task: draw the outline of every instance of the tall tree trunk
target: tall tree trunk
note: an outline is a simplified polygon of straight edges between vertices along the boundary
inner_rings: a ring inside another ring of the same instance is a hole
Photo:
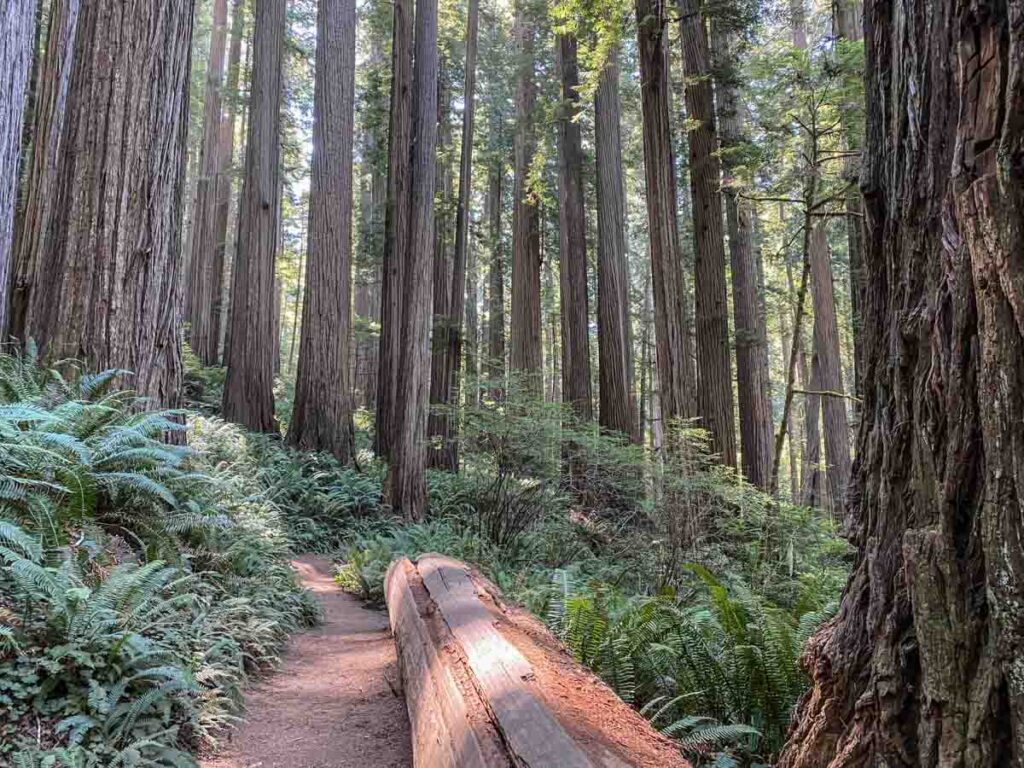
[[[79,0],[53,0],[50,9],[46,46],[38,77],[35,112],[33,118],[31,164],[25,175],[22,209],[13,246],[14,255],[10,285],[9,336],[26,342],[26,322],[42,243],[55,211],[52,195],[59,160],[63,155],[64,125],[79,13]]]
[[[330,452],[344,465],[353,459],[353,434],[349,376],[351,292],[352,161],[353,147],[356,31],[356,0],[320,0],[318,10],[312,165],[309,210],[309,232],[301,342],[292,417],[287,441],[299,449]]]
[[[390,457],[397,424],[399,382],[403,375],[400,369],[404,270],[408,246],[409,223],[410,146],[412,139],[413,0],[395,0],[392,35],[392,70],[387,187],[382,274],[381,323],[374,449],[379,456]]]
[[[577,41],[571,33],[558,36],[562,108],[559,123],[559,227],[562,370],[562,398],[581,422],[590,422],[592,416],[587,259],[583,180],[583,157],[581,129],[576,118],[580,110],[579,77],[577,58]]]
[[[510,369],[522,376],[528,392],[535,396],[541,396],[543,381],[543,356],[541,330],[541,269],[539,204],[530,197],[529,174],[537,147],[536,122],[535,45],[535,21],[529,17],[527,0],[515,0],[515,35],[518,64],[516,95],[516,125],[513,145],[514,171],[512,234],[511,337]]]
[[[463,335],[463,347],[465,359],[465,388],[464,403],[467,408],[475,407],[480,402],[480,338],[481,334],[479,310],[480,293],[478,257],[478,249],[476,245],[469,245],[467,256],[466,304],[464,313],[465,331]]]
[[[848,253],[850,277],[851,316],[853,332],[854,392],[859,398],[861,392],[861,379],[863,368],[862,321],[862,299],[865,278],[863,267],[865,241],[863,204],[860,191],[856,186],[861,163],[858,155],[861,149],[861,140],[858,110],[846,103],[839,113],[843,123],[843,136],[846,150],[852,155],[844,159],[843,176],[850,184],[845,197]],[[833,0],[833,33],[838,45],[859,42],[862,38],[861,0]],[[852,92],[857,92],[860,73],[850,76]]]
[[[698,389],[698,408],[702,426],[710,432],[712,449],[726,466],[736,466],[736,451],[728,315],[728,301],[721,187],[721,165],[719,159],[711,75],[711,59],[705,21],[699,0],[679,0],[680,24],[685,77],[685,97],[688,122],[689,171],[694,220],[695,262],[694,292]]]
[[[179,396],[181,373],[178,315],[181,200],[184,177],[193,4],[190,0],[171,0],[157,5],[104,0],[83,5],[78,22],[59,159],[45,194],[52,199],[52,215],[38,253],[26,332],[51,359],[78,358],[93,368],[119,368],[133,371],[132,387],[156,406],[174,404]]]
[[[488,279],[488,323],[487,368],[486,375],[492,386],[491,396],[496,401],[502,399],[504,391],[505,371],[505,326],[504,269],[502,245],[502,217],[503,197],[502,193],[504,170],[499,162],[492,165],[489,170],[487,199],[489,212],[488,223],[491,248]]]
[[[193,210],[189,268],[186,290],[187,320],[191,323],[189,339],[192,348],[203,365],[212,365],[216,363],[219,328],[212,317],[215,261],[214,254],[218,246],[216,228],[219,199],[220,175],[223,165],[220,155],[223,144],[222,140],[224,67],[227,44],[228,0],[214,0],[209,60],[207,66],[202,141],[195,201]]]
[[[837,616],[810,641],[804,656],[812,681],[779,764],[787,768],[948,765],[953,766],[1019,765],[1024,754],[1024,691],[1020,677],[1024,624],[1021,618],[1024,502],[1024,312],[1022,308],[1024,233],[1024,71],[1018,66],[1024,55],[1024,6],[1017,0],[993,10],[943,0],[925,5],[869,0],[865,7],[867,126],[862,182],[868,226],[865,273],[873,276],[864,294],[864,397],[857,463],[850,492],[850,529],[858,555]]]
[[[678,243],[676,187],[670,121],[669,79],[666,43],[668,22],[663,0],[636,0],[641,89],[645,175],[656,336],[660,416],[665,423],[695,415],[695,379],[689,338],[686,333],[687,303],[682,259]]]
[[[622,173],[618,51],[613,49],[600,75],[595,96],[595,140],[598,237],[598,290],[599,422],[605,430],[627,436],[634,444],[641,441],[642,427],[638,419],[634,387],[634,363],[629,305],[629,271],[627,257],[625,216],[625,194]]]
[[[402,300],[401,353],[399,364],[400,379],[398,388],[395,439],[386,482],[386,497],[392,509],[411,520],[422,520],[426,510],[425,474],[427,451],[425,437],[429,398],[429,385],[433,226],[437,133],[437,82],[439,74],[437,0],[417,0],[413,86],[413,99],[408,243],[417,245],[407,249]]]
[[[32,0],[5,0],[5,7],[0,13],[0,81],[5,91],[3,100],[0,104],[0,292],[0,337],[6,338],[8,319],[7,287],[12,264],[14,219],[17,202],[26,96],[30,86],[29,79],[32,66],[34,33],[36,21],[36,3]]]
[[[754,210],[750,203],[739,198],[742,183],[737,177],[738,162],[737,155],[745,141],[743,123],[739,110],[736,64],[740,43],[737,35],[723,29],[722,24],[715,22],[712,26],[712,41],[716,58],[716,85],[723,178],[722,188],[728,229],[733,298],[737,388],[740,428],[741,466],[746,479],[758,488],[768,490],[772,462],[773,418],[770,395],[768,345],[761,300],[758,260],[754,245]]]
[[[238,110],[241,61],[241,48],[245,17],[244,0],[234,0],[232,12],[232,25],[227,67],[227,81],[224,93],[228,101],[226,115],[222,115],[219,131],[219,140],[216,197],[212,234],[213,240],[212,258],[209,271],[209,328],[204,330],[202,337],[194,340],[193,347],[197,355],[208,365],[216,365],[220,363],[225,310],[225,270],[227,255],[228,228],[232,201],[235,132]]]
[[[279,166],[283,52],[286,18],[286,0],[256,0],[250,106],[245,172],[240,207],[238,242],[234,268],[231,314],[231,341],[227,357],[228,370],[225,384],[223,410],[225,419],[239,423],[254,431],[277,432],[278,426],[274,412],[273,383],[275,368],[278,361],[279,339],[275,308],[279,299],[275,276],[275,258],[279,240],[281,185]]]

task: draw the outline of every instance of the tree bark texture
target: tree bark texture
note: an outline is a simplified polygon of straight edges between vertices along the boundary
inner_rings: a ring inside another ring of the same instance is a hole
[[[679,0],[680,24],[685,78],[685,97],[688,122],[689,172],[693,212],[695,251],[695,272],[694,285],[698,408],[701,424],[710,434],[712,449],[726,466],[736,466],[736,452],[725,252],[721,182],[721,174],[711,75],[711,57],[705,21],[699,0]]]
[[[238,242],[234,267],[230,325],[231,341],[227,357],[228,369],[224,393],[223,411],[225,419],[239,423],[254,431],[278,432],[274,410],[273,383],[279,345],[275,260],[279,239],[281,193],[280,162],[280,133],[282,90],[282,65],[286,18],[286,0],[256,0],[249,122],[245,170],[240,203]]]
[[[543,358],[541,328],[541,284],[540,213],[538,203],[530,197],[529,174],[537,147],[535,61],[535,22],[530,18],[526,8],[529,0],[515,0],[515,36],[518,65],[516,92],[516,123],[513,144],[514,172],[512,237],[511,334],[510,369],[524,378],[524,383],[531,394],[541,396],[543,384]]]
[[[598,243],[598,290],[599,422],[605,430],[627,436],[635,444],[642,439],[634,387],[634,364],[631,321],[629,310],[629,273],[627,257],[625,195],[622,170],[618,51],[613,51],[600,75],[595,96],[595,137]]]
[[[178,318],[181,203],[184,179],[193,1],[173,0],[159,4],[105,0],[81,6],[64,108],[60,153],[43,194],[50,200],[49,218],[34,260],[35,270],[25,332],[50,359],[78,358],[94,369],[120,368],[134,372],[130,385],[156,407],[176,404],[180,391],[181,359]]]
[[[62,156],[63,131],[79,13],[79,0],[54,0],[50,9],[46,47],[40,66],[36,88],[36,108],[33,116],[31,164],[24,175],[23,207],[15,234],[10,291],[9,336],[26,342],[25,328],[42,242],[54,212],[54,201],[51,195],[59,160]]]
[[[192,221],[191,252],[186,290],[186,318],[190,324],[189,342],[193,350],[204,365],[216,365],[219,330],[213,319],[215,252],[218,246],[216,229],[219,199],[220,176],[223,165],[221,158],[222,142],[224,67],[227,44],[228,0],[214,0],[209,62],[207,67],[201,152]]]
[[[862,179],[868,233],[864,273],[872,275],[864,296],[864,397],[848,524],[859,553],[837,615],[810,642],[803,658],[813,680],[779,764],[787,768],[865,766],[1010,766],[1024,761],[1024,686],[1022,682],[1024,574],[1024,429],[1024,261],[1024,81],[1024,5],[1019,0],[988,6],[942,0],[926,4],[869,0],[865,9],[867,128]]]
[[[398,388],[400,379],[401,333],[405,259],[408,246],[410,163],[409,148],[412,140],[413,12],[412,0],[395,0],[392,35],[392,72],[387,184],[381,298],[381,324],[374,450],[379,456],[390,457],[396,425]]]
[[[36,21],[36,3],[32,0],[5,0],[5,6],[0,13],[0,87],[4,97],[0,104],[0,288],[6,293],[13,257],[13,235],[20,174],[23,124],[26,97],[29,90],[33,56],[34,33]],[[8,303],[0,300],[0,332],[5,338],[8,325]]]
[[[401,355],[399,362],[395,440],[386,483],[386,497],[392,509],[411,520],[422,520],[426,510],[425,472],[427,455],[426,426],[429,403],[431,300],[434,231],[433,227],[437,134],[437,82],[439,73],[437,0],[417,0],[413,89],[411,176],[407,260],[403,269],[404,281],[402,302]]]
[[[299,449],[330,452],[344,465],[353,459],[353,430],[349,379],[352,247],[352,180],[356,33],[356,0],[319,0],[314,109],[314,139],[309,209],[308,250],[299,358],[292,417],[287,441]]]
[[[670,116],[669,78],[666,44],[668,18],[664,0],[636,0],[646,191],[646,199],[649,227],[649,246],[652,269],[659,392],[661,416],[665,422],[695,416],[695,379],[690,343],[686,333],[687,303],[684,281],[684,269],[678,242],[676,191]]]
[[[764,315],[761,310],[761,295],[757,254],[754,245],[754,210],[750,203],[740,198],[741,183],[737,176],[736,152],[741,149],[744,140],[736,78],[736,57],[740,47],[738,36],[712,23],[712,42],[716,58],[716,86],[723,179],[722,187],[728,232],[732,283],[737,389],[740,430],[741,465],[744,476],[751,484],[766,491],[769,487],[772,460],[773,418],[770,393],[768,346]]]
[[[587,260],[583,178],[583,157],[581,128],[576,118],[580,110],[579,79],[576,38],[570,34],[558,35],[559,63],[561,86],[561,112],[558,125],[559,183],[559,216],[562,389],[562,397],[580,422],[590,422],[593,416],[591,381]]]

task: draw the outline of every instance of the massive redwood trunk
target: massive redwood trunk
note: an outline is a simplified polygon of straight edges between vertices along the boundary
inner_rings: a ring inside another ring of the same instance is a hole
[[[61,153],[63,130],[79,12],[79,0],[53,0],[50,9],[45,51],[42,56],[37,74],[30,164],[23,174],[22,208],[17,220],[14,236],[9,294],[10,305],[8,326],[9,336],[24,342],[26,322],[41,244],[54,211],[51,189]]]
[[[543,389],[543,358],[541,328],[541,276],[540,213],[538,204],[530,197],[529,174],[537,148],[536,122],[535,43],[535,21],[530,17],[528,0],[517,0],[515,4],[515,33],[518,64],[516,95],[516,125],[514,139],[514,172],[512,234],[512,279],[511,283],[510,366],[512,371],[523,376],[529,392],[539,397]]]
[[[675,173],[670,123],[669,78],[666,45],[668,13],[664,0],[636,0],[639,63],[640,67],[646,197],[649,227],[649,245],[652,273],[660,407],[662,419],[667,422],[695,415],[695,380],[690,341],[686,332],[688,311],[684,281],[684,270],[678,240]]]
[[[430,333],[433,248],[433,228],[437,133],[437,84],[439,72],[437,0],[417,0],[416,6],[411,155],[409,197],[409,225],[407,257],[403,270],[402,316],[394,438],[386,483],[386,498],[392,509],[410,520],[422,520],[426,510],[425,470],[427,457],[426,428],[429,400]]]
[[[1024,4],[1017,0],[985,6],[941,0],[925,4],[871,0],[865,8],[867,128],[862,179],[868,232],[864,272],[872,276],[864,294],[864,397],[857,463],[850,494],[850,523],[859,554],[837,616],[810,643],[804,658],[813,680],[779,765],[788,767],[1019,765],[1024,758],[1024,690],[1020,663],[1024,650],[1024,428],[1024,195]]]
[[[0,85],[4,90],[3,99],[0,103],[0,291],[5,292],[12,264],[14,216],[16,206],[21,155],[22,129],[26,96],[28,92],[33,50],[34,32],[36,20],[36,4],[34,0],[5,0],[5,7],[0,13]],[[7,302],[0,292],[0,334],[7,329]]]
[[[300,449],[331,452],[343,465],[352,459],[353,445],[351,401],[349,381],[352,231],[352,183],[356,26],[355,0],[319,0],[318,17],[312,174],[310,194],[308,252],[302,319],[302,333],[292,419],[287,441]]]
[[[283,53],[286,21],[286,0],[259,0],[255,5],[254,55],[253,60],[249,127],[245,169],[239,213],[239,231],[233,282],[229,345],[223,408],[224,417],[256,431],[277,432],[278,428],[274,411],[273,382],[278,355],[278,292],[275,280],[275,260],[279,237],[281,185],[279,164]]]
[[[628,436],[635,444],[641,441],[642,429],[638,419],[634,385],[634,362],[629,304],[629,271],[627,257],[625,218],[626,212],[622,167],[618,51],[612,51],[600,75],[595,96],[594,113],[598,234],[598,291],[599,420],[603,429]]]
[[[192,223],[191,254],[185,288],[185,315],[190,324],[189,343],[203,365],[216,365],[220,325],[215,325],[213,316],[215,255],[217,247],[217,220],[221,171],[224,166],[220,156],[223,146],[221,134],[225,56],[227,45],[228,0],[214,0],[210,52],[207,68],[201,153]],[[215,287],[220,288],[219,279]]]
[[[562,108],[559,123],[559,228],[562,367],[562,400],[569,405],[576,417],[585,422],[592,419],[587,260],[583,180],[582,138],[577,116],[579,112],[579,76],[577,58],[577,41],[571,33],[558,36]]]
[[[695,272],[694,282],[698,412],[701,426],[710,434],[712,449],[726,466],[736,466],[736,453],[729,329],[720,163],[711,76],[711,58],[703,9],[699,0],[679,0],[680,32],[686,81],[685,90],[686,111],[689,127],[687,135],[691,197],[693,205]]]
[[[133,371],[132,386],[155,405],[174,404],[179,396],[181,369],[178,316],[181,201],[184,173],[193,0],[171,0],[161,3],[96,0],[81,5],[69,77],[60,155],[54,168],[45,173],[51,215],[34,259],[35,271],[25,330],[52,359],[79,358],[93,368],[121,368]],[[47,151],[56,151],[47,131]]]
[[[378,364],[374,450],[379,456],[390,457],[397,420],[397,395],[400,377],[401,332],[404,274],[409,222],[409,149],[412,139],[412,109],[413,7],[412,0],[395,0],[392,33],[392,71],[388,157],[388,167],[381,294],[381,328]]]

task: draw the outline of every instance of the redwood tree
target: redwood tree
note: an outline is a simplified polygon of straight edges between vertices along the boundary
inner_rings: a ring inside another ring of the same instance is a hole
[[[687,334],[688,309],[684,281],[684,272],[678,240],[675,173],[670,122],[670,107],[668,61],[666,46],[667,28],[667,0],[636,0],[639,61],[640,65],[646,198],[649,228],[649,247],[652,271],[660,410],[664,422],[695,415],[695,382],[690,341]]]
[[[353,449],[351,399],[349,383],[352,229],[352,169],[354,110],[356,19],[355,0],[319,0],[318,12],[313,137],[313,154],[309,210],[308,250],[300,348],[292,418],[288,433],[288,442],[302,449],[330,452],[344,464],[351,460]]]
[[[562,398],[581,421],[590,421],[592,417],[586,227],[584,204],[582,135],[577,116],[580,110],[579,79],[576,37],[569,32],[558,36],[562,108],[558,126],[559,182],[559,219],[562,380]]]
[[[631,323],[629,311],[629,274],[627,257],[625,219],[626,211],[622,167],[618,51],[613,50],[600,74],[595,97],[595,144],[598,236],[597,252],[598,289],[599,421],[604,429],[625,435],[635,442],[640,442],[641,434],[634,391],[634,366]]]
[[[175,404],[180,392],[181,364],[178,322],[179,251],[188,103],[188,82],[193,10],[193,0],[170,0],[160,3],[96,0],[82,5],[75,37],[60,155],[48,188],[53,213],[35,259],[35,275],[25,331],[50,358],[76,357],[94,368],[121,368],[135,372],[131,385],[155,405]]]
[[[223,404],[224,417],[256,431],[276,432],[278,428],[274,412],[273,389],[277,344],[275,258],[279,232],[281,184],[279,164],[282,87],[282,64],[286,17],[286,0],[256,0],[250,110],[245,170],[239,212],[239,232],[233,280],[229,346]]]
[[[0,289],[5,291],[12,262],[14,218],[18,186],[25,101],[29,86],[36,18],[36,3],[32,0],[5,0],[5,7],[0,13],[0,84],[5,91],[0,107]],[[7,302],[0,299],[0,333],[7,330]]]
[[[698,409],[702,426],[709,431],[712,450],[720,456],[723,464],[736,466],[736,454],[729,330],[720,164],[711,75],[711,59],[705,20],[699,0],[679,0],[680,28],[685,76],[685,97],[688,122],[689,172],[693,208],[695,275],[694,282],[696,357],[698,381]]]
[[[408,249],[403,270],[402,314],[394,438],[386,483],[386,499],[393,509],[411,520],[422,520],[426,510],[425,476],[427,449],[425,437],[429,400],[430,335],[433,250],[434,234],[433,227],[437,132],[437,87],[439,63],[437,40],[438,23],[437,0],[418,0],[416,9],[411,158],[410,164]]]
[[[1024,276],[1024,72],[1023,5],[1018,1],[986,7],[941,0],[926,4],[869,0],[865,9],[867,125],[862,184],[867,220],[863,341],[865,361],[858,458],[851,489],[849,522],[858,555],[837,616],[811,640],[804,657],[813,685],[801,704],[780,765],[788,768],[933,765],[986,766],[1019,764],[1024,754],[1024,697],[1020,674],[1024,629],[1020,607],[1024,601],[1024,429],[1024,328],[1021,299]]]

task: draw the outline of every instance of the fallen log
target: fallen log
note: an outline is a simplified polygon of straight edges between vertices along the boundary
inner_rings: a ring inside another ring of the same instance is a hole
[[[386,598],[412,730],[414,761],[416,768],[489,768],[519,766],[534,768],[622,768],[628,766],[687,768],[677,745],[661,735],[587,669],[576,663],[552,634],[529,613],[505,602],[496,587],[467,565],[439,555],[424,555],[414,564],[406,558],[393,562],[386,576]]]

